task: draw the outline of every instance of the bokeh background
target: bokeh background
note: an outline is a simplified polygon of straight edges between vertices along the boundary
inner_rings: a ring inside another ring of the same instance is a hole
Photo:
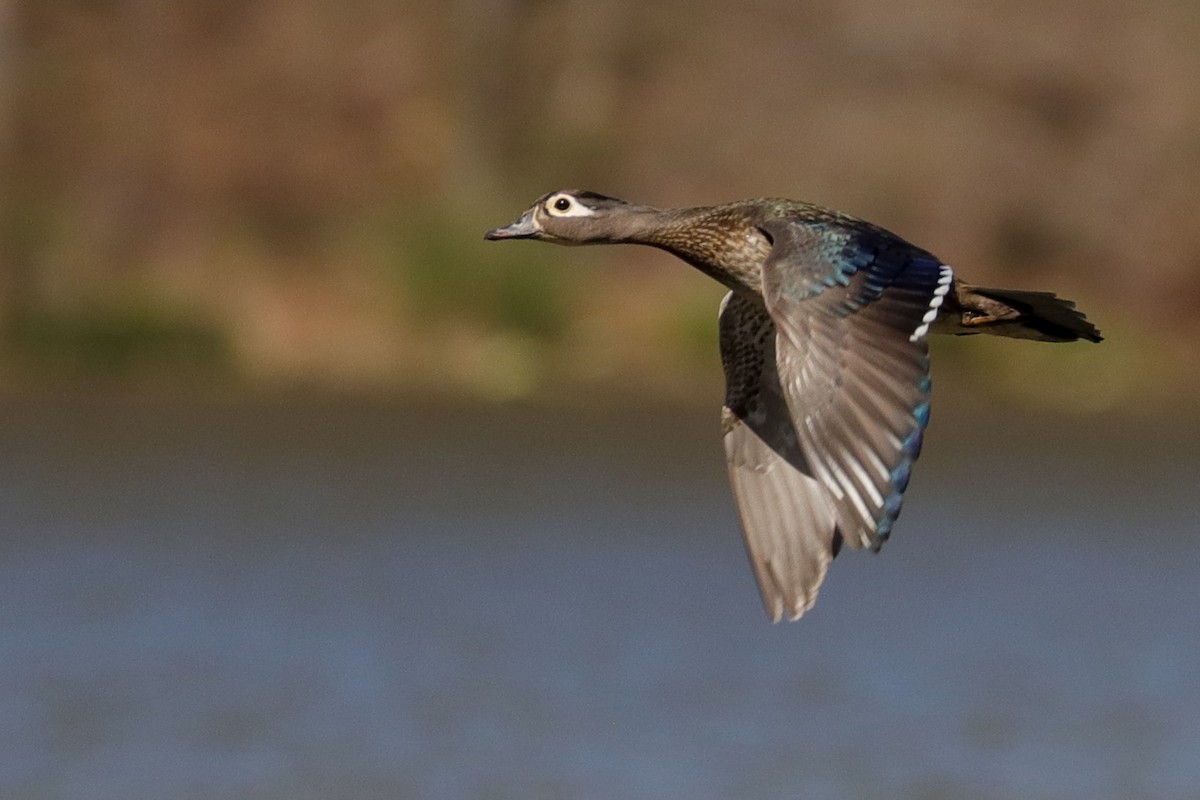
[[[1193,798],[1200,792],[1200,643],[1191,509],[1200,493],[1200,357],[1200,6],[1183,0],[688,2],[542,0],[203,2],[0,0],[0,539],[0,795],[17,798],[760,797]],[[714,421],[721,391],[714,313],[723,289],[661,253],[633,248],[566,249],[481,240],[550,189],[579,187],[666,207],[770,195],[807,199],[864,216],[937,253],[972,281],[1072,296],[1109,338],[1101,345],[1047,346],[974,337],[935,341],[935,420],[897,535],[881,557],[842,556],[815,612],[797,626],[766,626],[740,549]]]
[[[1076,370],[1087,392],[1115,405],[1164,399],[1197,375],[1200,244],[1195,187],[1200,179],[1199,18],[1190,2],[1066,2],[1043,8],[1021,3],[758,2],[732,9],[721,3],[454,2],[435,9],[404,2],[81,3],[4,3],[1,127],[4,383],[14,386],[65,379],[176,381],[190,369],[201,383],[432,392],[500,399],[625,381],[677,396],[712,387],[713,311],[721,291],[656,254],[629,250],[571,255],[530,246],[486,245],[479,235],[553,188],[584,187],[657,205],[695,205],[757,195],[807,198],[872,219],[933,250],[978,282],[1053,289],[1078,298],[1112,339],[1104,348],[1030,350],[1031,368]],[[942,369],[973,369],[983,381],[1013,350],[940,358]]]

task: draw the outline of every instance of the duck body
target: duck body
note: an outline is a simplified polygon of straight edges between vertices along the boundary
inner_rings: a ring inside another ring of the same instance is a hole
[[[927,337],[930,332],[991,334],[1048,341],[1101,340],[1097,331],[1072,304],[1049,293],[985,289],[962,282],[936,256],[869,222],[808,203],[772,198],[685,209],[656,209],[585,191],[564,190],[543,196],[514,223],[488,232],[488,239],[528,238],[564,244],[643,244],[668,251],[730,289],[719,309],[719,340],[726,381],[722,425],[730,476],[749,554],[770,617],[797,619],[812,606],[828,565],[844,544],[878,550],[895,522],[929,415],[930,382]]]

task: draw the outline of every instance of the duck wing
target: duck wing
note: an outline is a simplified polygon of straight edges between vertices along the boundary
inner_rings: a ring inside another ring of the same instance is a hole
[[[776,620],[784,612],[794,620],[811,606],[827,566],[843,541],[853,547],[880,548],[896,519],[929,414],[930,379],[926,333],[953,281],[952,271],[933,256],[882,230],[857,221],[783,218],[761,225],[773,247],[763,266],[762,308],[773,327],[774,339],[759,346],[763,357],[752,402],[739,397],[753,381],[750,368],[729,366],[748,361],[736,348],[749,337],[727,334],[726,316],[750,318],[749,302],[732,297],[722,313],[722,354],[726,369],[726,449],[747,543],[768,611]],[[760,464],[747,470],[740,462]]]
[[[828,566],[839,546],[835,509],[830,496],[806,462],[780,382],[776,364],[776,327],[759,296],[730,292],[722,302],[719,320],[719,338],[727,386],[721,421],[730,479],[743,530],[747,552],[759,584],[765,609],[774,622],[786,614],[794,620],[812,606]]]

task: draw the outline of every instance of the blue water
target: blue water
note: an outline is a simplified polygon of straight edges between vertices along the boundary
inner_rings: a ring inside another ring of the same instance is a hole
[[[1194,431],[1097,419],[1050,420],[969,407],[935,420],[893,539],[879,556],[850,552],[838,557],[816,609],[797,624],[770,626],[760,609],[725,482],[715,415],[644,410],[623,416],[573,408],[485,410],[280,400],[231,403],[7,401],[0,471],[0,798],[314,798],[1080,798],[1196,798],[1200,794],[1200,561],[1194,549],[1200,474]]]

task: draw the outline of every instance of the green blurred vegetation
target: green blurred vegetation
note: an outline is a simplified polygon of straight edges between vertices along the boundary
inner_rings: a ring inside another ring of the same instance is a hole
[[[213,322],[191,319],[188,313],[147,306],[95,306],[61,312],[33,309],[12,317],[3,333],[6,343],[25,363],[26,367],[90,377],[120,377],[166,369],[177,371],[194,370],[221,371],[230,369],[231,351],[221,327]]]
[[[870,218],[933,250],[977,283],[1051,289],[1076,299],[1109,337],[1104,346],[1039,347],[972,339],[935,344],[939,373],[1029,401],[1083,408],[1191,402],[1200,394],[1200,225],[1200,94],[1200,13],[1178,0],[890,4],[884,0],[661,4],[468,0],[443,9],[411,2],[174,3],[0,0],[0,266],[0,383],[12,389],[65,379],[231,376],[249,389],[284,384],[507,397],[617,386],[636,392],[716,403],[715,311],[720,289],[660,253],[630,248],[585,251],[481,240],[484,229],[510,221],[537,196],[556,187],[589,188],[660,205],[691,205],[766,194],[811,199]]]
[[[511,248],[481,247],[481,234],[467,238],[456,220],[445,214],[417,220],[405,219],[404,228],[396,227],[396,277],[407,298],[407,312],[413,319],[428,323],[430,319],[457,316],[475,320],[489,327],[548,341],[558,341],[569,326],[570,314],[565,293],[567,274],[554,258],[558,253],[548,248]]]

